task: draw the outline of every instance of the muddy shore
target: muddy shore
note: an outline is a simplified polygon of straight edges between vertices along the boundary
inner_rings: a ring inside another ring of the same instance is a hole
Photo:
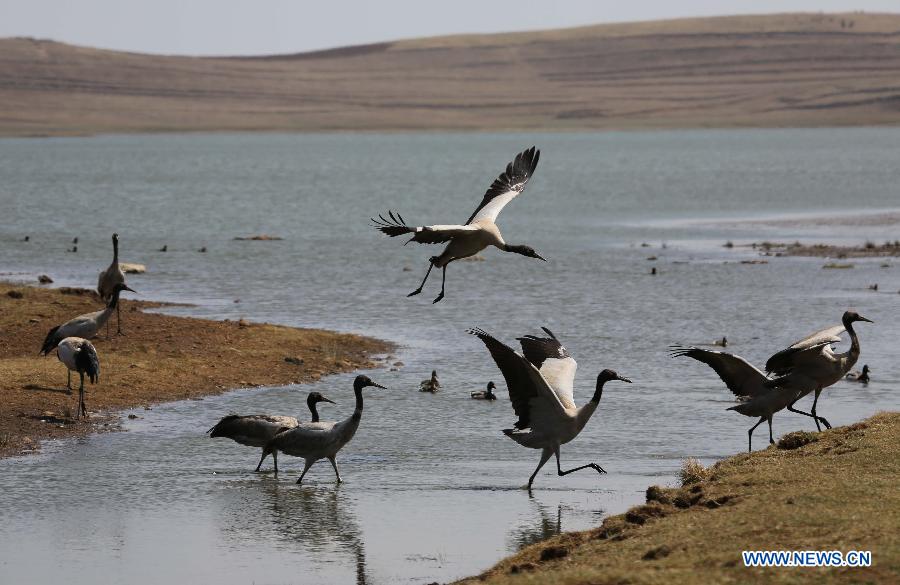
[[[95,293],[81,289],[49,289],[0,283],[0,458],[38,451],[41,440],[79,436],[116,427],[120,410],[215,394],[238,388],[312,382],[326,375],[374,366],[371,356],[392,351],[391,343],[356,335],[236,321],[215,321],[143,312],[162,304],[124,298],[122,303],[123,335],[116,335],[113,316],[110,340],[103,333],[93,340],[101,361],[101,376],[98,385],[87,385],[86,402],[90,417],[81,421],[73,419],[78,393],[69,394],[66,388],[66,368],[58,361],[55,351],[45,358],[37,355],[48,329],[75,316],[103,308]],[[78,377],[73,376],[73,384],[77,390]]]

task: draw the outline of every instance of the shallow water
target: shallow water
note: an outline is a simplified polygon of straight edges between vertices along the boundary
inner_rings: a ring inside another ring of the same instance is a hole
[[[314,466],[302,488],[293,485],[301,464],[282,456],[280,477],[252,473],[259,452],[203,433],[227,412],[304,413],[306,386],[252,390],[138,411],[122,432],[51,444],[38,456],[0,462],[0,569],[4,582],[145,583],[429,582],[474,574],[523,545],[562,531],[587,528],[641,500],[647,484],[671,483],[682,458],[694,456],[707,463],[746,449],[746,430],[754,421],[724,410],[734,402],[710,369],[694,361],[668,359],[667,345],[729,338],[731,350],[760,365],[768,355],[815,329],[836,323],[849,305],[877,322],[858,326],[873,382],[867,386],[837,383],[820,400],[820,412],[837,426],[896,406],[900,261],[863,258],[850,270],[822,270],[823,259],[775,258],[763,266],[737,263],[756,256],[746,248],[724,249],[721,244],[757,241],[857,242],[900,237],[895,221],[805,221],[808,215],[836,216],[896,210],[900,129],[712,131],[579,134],[129,136],[0,141],[0,273],[22,281],[47,272],[61,285],[94,286],[97,272],[109,263],[109,233],[121,233],[123,261],[147,263],[148,274],[128,277],[142,298],[191,302],[173,313],[285,323],[365,333],[399,342],[400,371],[375,370],[369,375],[391,389],[368,392],[362,428],[338,459],[346,483],[336,488],[328,463]],[[563,448],[563,467],[597,461],[610,473],[601,477],[589,470],[558,479],[549,463],[532,496],[521,490],[538,457],[499,433],[514,420],[500,375],[481,343],[463,331],[477,324],[507,342],[548,325],[580,363],[575,398],[587,400],[597,371],[610,366],[636,383],[608,385],[597,414],[578,439]],[[450,223],[464,220],[511,155],[534,142],[544,151],[533,183],[499,218],[507,241],[533,245],[549,263],[487,251],[484,262],[455,263],[448,269],[447,298],[432,306],[440,282],[435,278],[418,298],[404,297],[418,284],[436,247],[403,246],[367,228],[368,217],[393,207],[411,222]],[[321,409],[326,420],[348,416],[354,406],[350,374],[314,385],[340,404]],[[776,434],[813,427],[808,418],[781,413],[775,417]],[[467,397],[492,379],[499,383],[501,400],[489,405]],[[414,390],[435,367],[445,389],[434,397]],[[234,235],[279,234],[281,242],[237,242]],[[765,432],[758,428],[755,446],[765,446]],[[78,235],[78,254],[64,252]]]

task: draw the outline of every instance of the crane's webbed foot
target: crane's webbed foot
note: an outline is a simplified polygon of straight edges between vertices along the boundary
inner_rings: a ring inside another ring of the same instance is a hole
[[[417,289],[408,294],[407,297],[409,297],[417,295],[421,293],[422,292],[422,288],[421,287]]]
[[[591,468],[595,469],[599,474],[605,474],[607,473],[602,467],[597,464],[593,463],[589,464]]]
[[[433,300],[433,304],[435,304],[440,301],[444,298],[444,293],[443,291]]]
[[[817,417],[817,421],[821,421],[821,422],[826,428],[827,429],[831,429],[832,427],[830,423],[823,417]]]

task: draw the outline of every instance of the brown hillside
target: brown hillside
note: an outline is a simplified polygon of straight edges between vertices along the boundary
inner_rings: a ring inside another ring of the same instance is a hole
[[[900,15],[855,13],[742,16],[606,25],[539,32],[439,37],[334,49],[303,54],[244,58],[168,57],[92,49],[33,39],[0,39],[0,135],[32,135],[113,132],[256,130],[304,131],[323,130],[416,130],[539,129],[556,130],[611,128],[860,125],[900,123]]]

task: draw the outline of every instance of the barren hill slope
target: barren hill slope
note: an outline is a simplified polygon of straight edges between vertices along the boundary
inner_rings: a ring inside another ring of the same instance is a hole
[[[535,32],[426,38],[290,55],[208,58],[148,55],[93,49],[34,39],[0,39],[0,135],[43,135],[106,132],[212,131],[428,130],[527,129],[559,130],[613,128],[858,125],[900,123],[900,14],[793,14],[724,17],[607,25]]]

